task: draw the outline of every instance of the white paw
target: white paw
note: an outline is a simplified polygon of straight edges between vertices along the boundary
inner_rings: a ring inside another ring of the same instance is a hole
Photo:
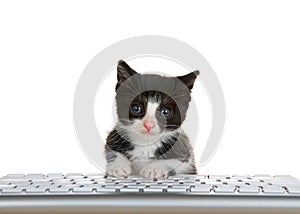
[[[140,175],[144,177],[145,178],[157,179],[158,178],[167,178],[168,176],[168,171],[166,167],[160,164],[160,165],[154,162],[154,163],[149,164],[149,165],[144,167],[141,171]]]
[[[115,161],[110,162],[107,164],[106,173],[108,176],[119,177],[128,177],[130,174],[132,169],[131,164],[131,163],[128,159],[124,159],[121,161],[120,159],[116,159]]]

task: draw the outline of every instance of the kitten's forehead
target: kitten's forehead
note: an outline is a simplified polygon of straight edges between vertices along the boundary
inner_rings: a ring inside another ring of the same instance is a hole
[[[160,104],[160,102],[157,102],[157,101],[153,99],[149,99],[147,104],[146,117],[146,118],[149,117],[155,116],[155,114]]]
[[[161,102],[161,94],[158,92],[152,96],[149,96],[147,100],[149,105],[149,103],[152,104],[157,104]]]
[[[147,91],[142,93],[134,99],[133,103],[137,103],[141,104],[146,108],[150,103],[150,105],[154,104],[158,107],[156,108],[171,105],[176,105],[176,102],[169,96],[168,95],[158,91]]]

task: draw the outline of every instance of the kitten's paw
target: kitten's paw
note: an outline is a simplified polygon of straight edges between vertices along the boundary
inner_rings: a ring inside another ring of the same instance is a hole
[[[168,176],[168,169],[164,166],[158,165],[160,164],[153,163],[146,166],[144,167],[140,174],[142,176],[145,178],[157,179],[158,178],[167,178]]]
[[[129,160],[120,162],[122,161],[114,160],[116,161],[111,162],[107,164],[106,173],[107,176],[120,177],[128,177],[130,174],[132,169],[131,164],[131,162]]]

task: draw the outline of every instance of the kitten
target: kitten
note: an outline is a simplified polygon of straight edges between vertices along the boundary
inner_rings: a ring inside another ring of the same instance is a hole
[[[146,178],[165,178],[169,176],[182,173],[187,174],[196,174],[196,167],[192,147],[187,136],[181,128],[181,125],[185,118],[186,114],[191,98],[190,94],[199,71],[195,71],[186,75],[177,77],[168,77],[152,74],[141,74],[132,69],[126,62],[120,60],[117,67],[116,103],[117,107],[117,112],[119,120],[114,129],[109,133],[105,147],[105,151],[107,163],[106,176],[126,177],[132,174],[136,175],[140,175]]]

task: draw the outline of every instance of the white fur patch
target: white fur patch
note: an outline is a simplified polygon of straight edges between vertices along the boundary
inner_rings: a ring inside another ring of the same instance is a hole
[[[117,155],[116,159],[113,161],[108,163],[106,168],[106,172],[109,176],[118,177],[126,177],[130,175],[131,173],[132,168],[132,164],[126,157],[121,154],[116,152],[115,154]]]
[[[147,108],[145,118],[150,118],[154,117],[156,121],[155,115],[156,111],[157,111],[158,107],[160,104],[160,102],[156,102],[150,99],[147,104]]]
[[[180,174],[189,172],[190,169],[191,171],[191,165],[190,163],[182,162],[176,159],[170,159],[166,160],[154,160],[150,163],[146,165],[144,165],[143,169],[140,171],[140,175],[146,178],[165,178],[169,175],[168,174],[169,171],[174,169],[176,173],[176,174]]]
[[[167,178],[168,174],[168,169],[166,164],[163,164],[166,162],[161,163],[161,161],[154,161],[145,166],[143,168],[140,172],[140,175],[144,177],[145,178],[158,178],[162,177],[163,178]]]
[[[163,145],[159,142],[148,145],[136,145],[134,150],[130,151],[129,154],[132,155],[131,161],[136,161],[138,160],[143,161],[148,160],[155,157],[154,154],[157,149]]]
[[[149,145],[154,144],[160,140],[161,134],[161,133],[155,114],[159,105],[159,102],[155,102],[151,99],[150,99],[147,104],[147,108],[145,116],[143,118],[134,120],[133,124],[129,126],[123,127],[128,131],[128,135],[131,140],[132,143],[136,145]],[[151,129],[152,130],[148,133],[147,134],[147,129],[143,126],[146,120],[151,120],[155,127]]]

